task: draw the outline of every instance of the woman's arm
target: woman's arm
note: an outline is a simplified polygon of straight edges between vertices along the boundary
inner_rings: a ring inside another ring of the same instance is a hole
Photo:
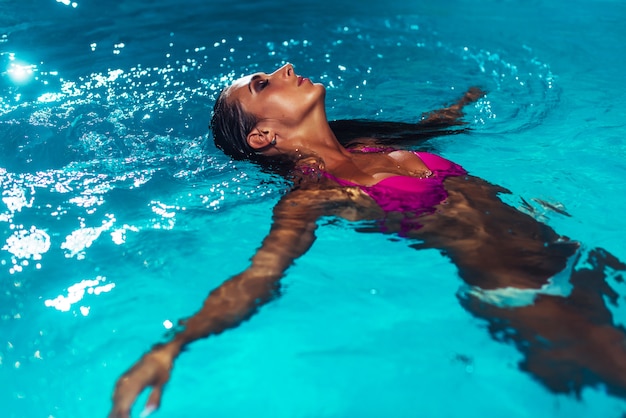
[[[450,106],[427,113],[422,116],[422,120],[417,124],[423,128],[429,128],[433,129],[466,124],[458,120],[464,115],[463,111],[463,107],[478,100],[487,93],[477,87],[471,87],[459,100]]]
[[[181,321],[182,329],[169,342],[155,346],[118,380],[113,397],[113,408],[109,417],[128,417],[130,409],[136,398],[146,387],[153,387],[146,406],[146,413],[158,408],[163,388],[168,381],[173,362],[185,346],[196,340],[220,333],[239,324],[254,314],[260,306],[268,302],[277,294],[279,280],[295,259],[305,253],[313,243],[317,220],[324,215],[342,215],[349,214],[351,219],[369,217],[365,212],[356,210],[364,203],[355,204],[362,196],[358,190],[335,188],[331,189],[295,190],[284,197],[274,208],[274,219],[270,232],[251,260],[251,265],[243,272],[231,278],[210,293],[200,310],[187,320]],[[376,207],[369,204],[370,216],[378,215]]]
[[[419,122],[415,123],[375,121],[371,120],[338,120],[330,122],[331,127],[340,142],[344,145],[349,145],[365,138],[376,138],[377,142],[385,144],[400,141],[410,141],[414,143],[420,143],[437,136],[451,135],[465,132],[468,128],[459,128],[467,123],[458,120],[464,115],[463,110],[464,106],[477,100],[487,93],[476,87],[472,87],[456,102],[450,106],[424,114]]]

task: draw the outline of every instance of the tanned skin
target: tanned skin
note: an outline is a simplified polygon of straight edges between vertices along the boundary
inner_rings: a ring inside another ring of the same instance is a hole
[[[168,343],[156,345],[120,378],[115,387],[111,417],[128,417],[130,409],[138,395],[149,386],[152,390],[147,403],[147,411],[158,408],[175,359],[189,343],[238,326],[279,294],[280,280],[294,260],[304,254],[313,245],[318,220],[324,216],[336,216],[352,220],[372,220],[369,230],[391,234],[399,232],[405,214],[385,214],[369,196],[358,188],[342,187],[324,178],[309,181],[305,178],[274,207],[272,228],[254,255],[248,268],[224,282],[210,293],[199,310],[187,319],[179,321],[180,329]],[[626,334],[623,328],[615,324],[603,296],[615,301],[617,296],[605,282],[607,271],[613,270],[618,280],[622,280],[626,265],[602,250],[596,249],[588,253],[588,267],[574,270],[569,280],[573,288],[569,295],[538,295],[532,304],[516,307],[492,305],[471,292],[459,296],[461,305],[475,316],[485,319],[494,338],[513,342],[525,356],[520,366],[552,391],[579,394],[583,387],[602,383],[614,394],[626,397]],[[553,229],[530,216],[502,202],[498,196],[509,191],[476,177],[468,175],[448,178],[443,182],[449,197],[432,213],[421,215],[412,229],[402,231],[411,241],[416,249],[433,248],[441,250],[458,268],[459,275],[469,287],[485,289],[540,289],[552,277],[566,269],[569,261],[579,258],[579,244],[557,234]],[[343,143],[355,142],[366,145],[394,142],[401,147],[404,137],[413,145],[438,134],[453,134],[460,131],[448,128],[460,126],[463,106],[476,100],[485,93],[473,87],[454,105],[426,115],[419,124],[411,124],[364,121],[358,123],[343,121],[329,123]]]

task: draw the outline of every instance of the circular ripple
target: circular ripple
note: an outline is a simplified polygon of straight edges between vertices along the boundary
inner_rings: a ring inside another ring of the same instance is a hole
[[[5,169],[0,175],[5,189],[30,198],[19,214],[7,207],[0,219],[11,225],[21,216],[43,216],[42,225],[54,225],[53,219],[81,219],[81,228],[98,228],[111,221],[110,232],[117,236],[131,228],[174,227],[184,211],[222,211],[281,192],[286,187],[283,180],[242,163],[234,164],[206,141],[211,107],[220,90],[236,78],[255,71],[271,71],[286,62],[295,63],[296,72],[326,85],[329,118],[336,119],[361,118],[417,122],[423,113],[453,102],[472,86],[480,86],[488,94],[467,110],[466,119],[475,131],[498,134],[528,129],[540,123],[559,101],[558,87],[548,65],[535,60],[531,49],[522,45],[516,51],[488,51],[477,45],[450,45],[417,17],[388,20],[359,18],[317,33],[315,37],[283,38],[279,32],[260,37],[244,31],[197,42],[194,47],[178,47],[178,34],[164,37],[160,57],[150,56],[151,65],[135,62],[112,69],[69,77],[51,69],[45,64],[20,63],[18,53],[2,53],[0,63],[8,69],[1,78],[0,117],[0,161]],[[60,223],[60,235],[68,236],[77,231]],[[147,215],[136,216],[146,207],[152,208]],[[117,42],[116,47],[123,52],[126,45]],[[132,190],[133,200],[124,193]]]

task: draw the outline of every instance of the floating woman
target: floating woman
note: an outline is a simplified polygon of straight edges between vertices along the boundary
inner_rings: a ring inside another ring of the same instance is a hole
[[[626,334],[623,327],[615,325],[604,298],[615,304],[618,296],[607,284],[608,273],[620,281],[626,266],[602,249],[584,250],[579,243],[557,234],[552,228],[501,201],[497,195],[508,191],[467,173],[461,166],[431,153],[401,150],[403,140],[412,145],[430,136],[460,132],[446,128],[461,124],[462,107],[485,94],[477,88],[470,89],[457,103],[428,115],[417,124],[352,121],[329,122],[326,115],[324,86],[297,75],[290,63],[269,74],[259,73],[242,78],[223,90],[216,102],[211,123],[215,145],[233,158],[250,160],[287,174],[294,185],[275,205],[271,230],[251,259],[251,265],[210,292],[199,312],[180,322],[178,330],[167,343],[156,345],[117,380],[110,417],[126,417],[138,395],[146,388],[152,387],[145,411],[157,409],[176,358],[189,343],[237,326],[279,295],[280,281],[290,265],[313,245],[318,220],[323,216],[335,216],[358,222],[360,230],[402,235],[415,249],[436,248],[452,260],[466,286],[458,294],[461,304],[471,313],[486,320],[495,339],[514,342],[525,358],[519,365],[552,391],[579,394],[583,387],[601,383],[612,393],[626,397]]]

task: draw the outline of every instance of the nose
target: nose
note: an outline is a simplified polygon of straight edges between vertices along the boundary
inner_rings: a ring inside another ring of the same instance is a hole
[[[289,78],[293,76],[294,74],[294,69],[292,63],[288,63],[276,70],[272,75],[273,76],[284,78]]]

